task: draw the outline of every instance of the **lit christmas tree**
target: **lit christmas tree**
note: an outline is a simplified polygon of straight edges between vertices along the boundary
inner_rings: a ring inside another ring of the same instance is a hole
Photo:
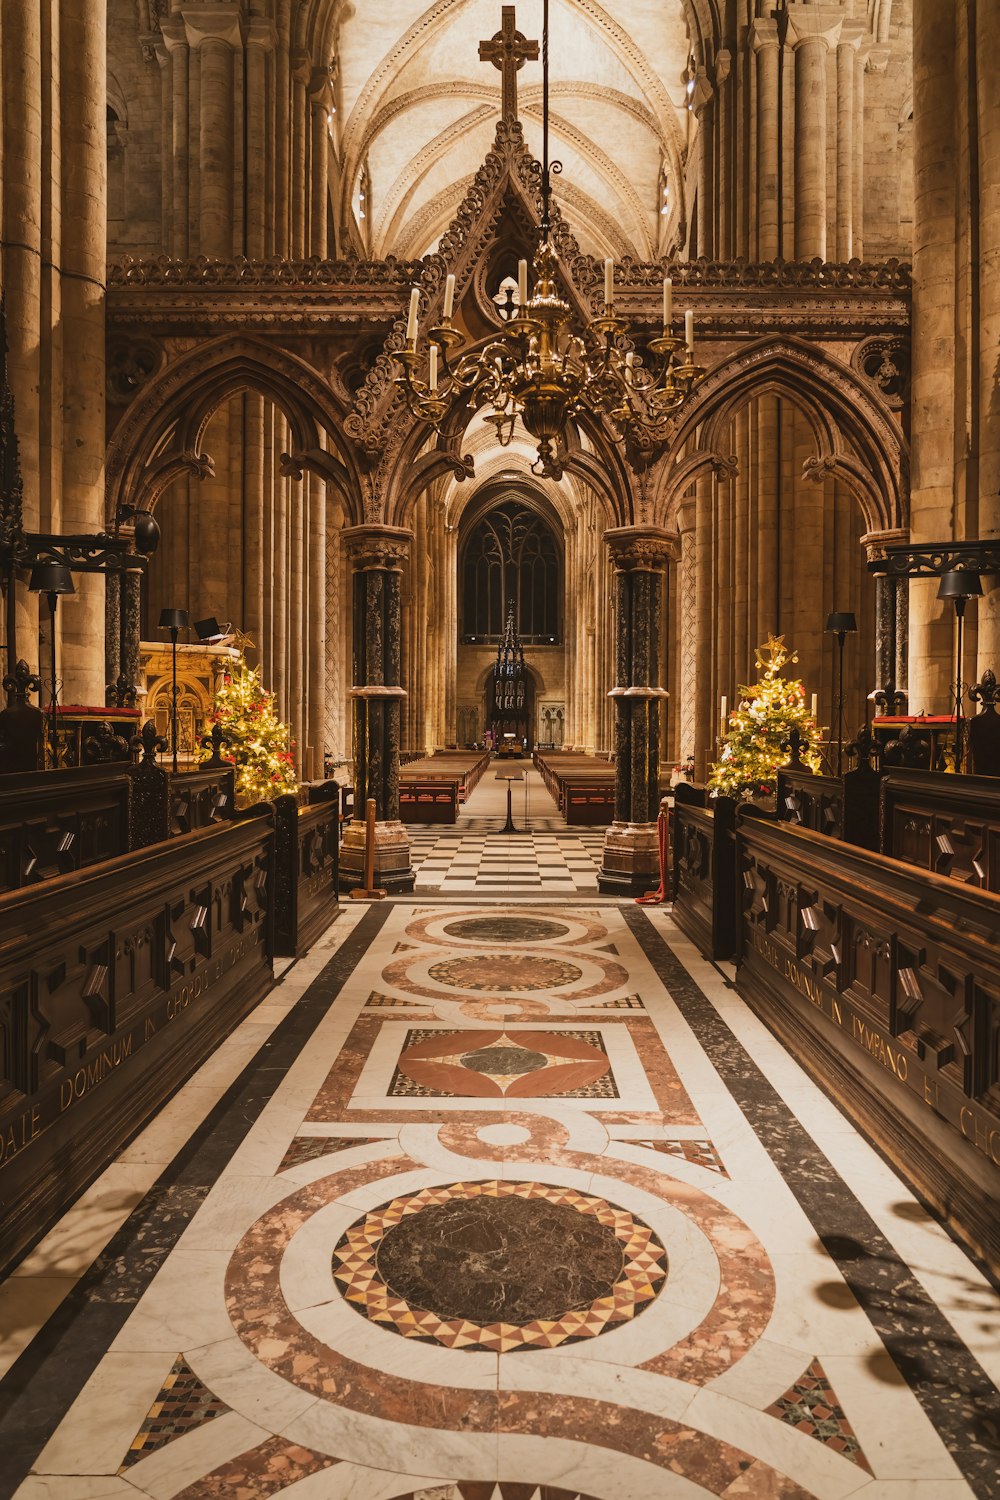
[[[801,741],[800,759],[816,774],[820,773],[820,731],[806,706],[802,681],[781,676],[785,664],[798,662],[797,655],[786,648],[783,637],[772,637],[756,651],[756,664],[761,676],[755,686],[741,686],[739,704],[729,718],[720,761],[711,768],[708,785],[715,791],[742,800],[776,793],[776,772],[791,758],[784,747],[793,728],[797,728]]]
[[[227,754],[236,762],[236,794],[238,804],[244,807],[298,790],[289,728],[276,714],[273,694],[266,690],[260,682],[258,669],[248,667],[242,655],[231,673],[227,672],[213,700],[210,723],[219,725],[229,743]],[[203,746],[199,751],[199,759],[208,759],[212,752]]]

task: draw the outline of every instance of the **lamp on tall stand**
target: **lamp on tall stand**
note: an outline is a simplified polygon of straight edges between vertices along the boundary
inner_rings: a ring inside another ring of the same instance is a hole
[[[50,718],[49,737],[51,764],[54,770],[58,764],[57,702],[58,688],[56,653],[56,612],[59,595],[75,593],[75,589],[70,568],[64,564],[55,562],[36,562],[32,568],[29,581],[29,591],[47,594],[50,618],[51,686],[49,713]]]
[[[941,575],[937,598],[950,599],[954,605],[957,624],[955,692],[955,771],[961,774],[964,759],[963,668],[963,635],[965,610],[968,599],[982,596],[982,588],[979,574],[967,569],[955,569]]]
[[[843,689],[843,666],[846,635],[850,633],[856,633],[858,628],[855,615],[851,612],[831,612],[828,617],[825,631],[837,634],[838,646],[837,719],[837,777],[842,775],[843,740],[844,736],[843,723],[844,696]]]
[[[169,631],[172,647],[171,739],[172,759],[172,770],[175,775],[178,770],[177,658],[177,647],[179,632],[189,628],[189,619],[187,610],[166,608],[161,610],[158,627]]]

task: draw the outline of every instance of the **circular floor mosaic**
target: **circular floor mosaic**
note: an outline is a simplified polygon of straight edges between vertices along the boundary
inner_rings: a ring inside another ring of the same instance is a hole
[[[565,924],[545,919],[524,917],[498,917],[492,916],[462,919],[446,924],[442,930],[446,935],[470,941],[504,944],[550,942],[567,934],[570,930]]]
[[[632,1320],[656,1298],[666,1279],[666,1251],[652,1230],[627,1211],[589,1194],[539,1183],[490,1181],[452,1184],[402,1196],[357,1220],[338,1242],[333,1259],[333,1272],[348,1301],[369,1319],[404,1336],[455,1349],[501,1352],[554,1347],[594,1337]]]
[[[433,964],[427,972],[431,981],[465,991],[489,991],[493,993],[506,993],[553,989],[576,982],[582,977],[582,970],[575,965],[558,959],[531,955],[484,954],[447,960]]]

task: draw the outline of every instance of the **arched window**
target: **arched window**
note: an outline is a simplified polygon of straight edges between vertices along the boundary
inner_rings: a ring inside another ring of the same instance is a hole
[[[561,558],[556,538],[545,518],[517,501],[500,502],[478,521],[466,538],[461,557],[462,640],[468,642],[497,642],[503,632],[507,603],[514,601],[518,634],[524,644],[561,643]]]

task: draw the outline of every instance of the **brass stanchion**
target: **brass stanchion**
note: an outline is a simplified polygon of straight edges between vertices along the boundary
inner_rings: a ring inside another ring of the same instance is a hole
[[[350,892],[351,899],[363,900],[368,899],[376,900],[386,898],[387,892],[383,889],[374,888],[376,804],[372,797],[366,801],[364,887],[355,889]]]

